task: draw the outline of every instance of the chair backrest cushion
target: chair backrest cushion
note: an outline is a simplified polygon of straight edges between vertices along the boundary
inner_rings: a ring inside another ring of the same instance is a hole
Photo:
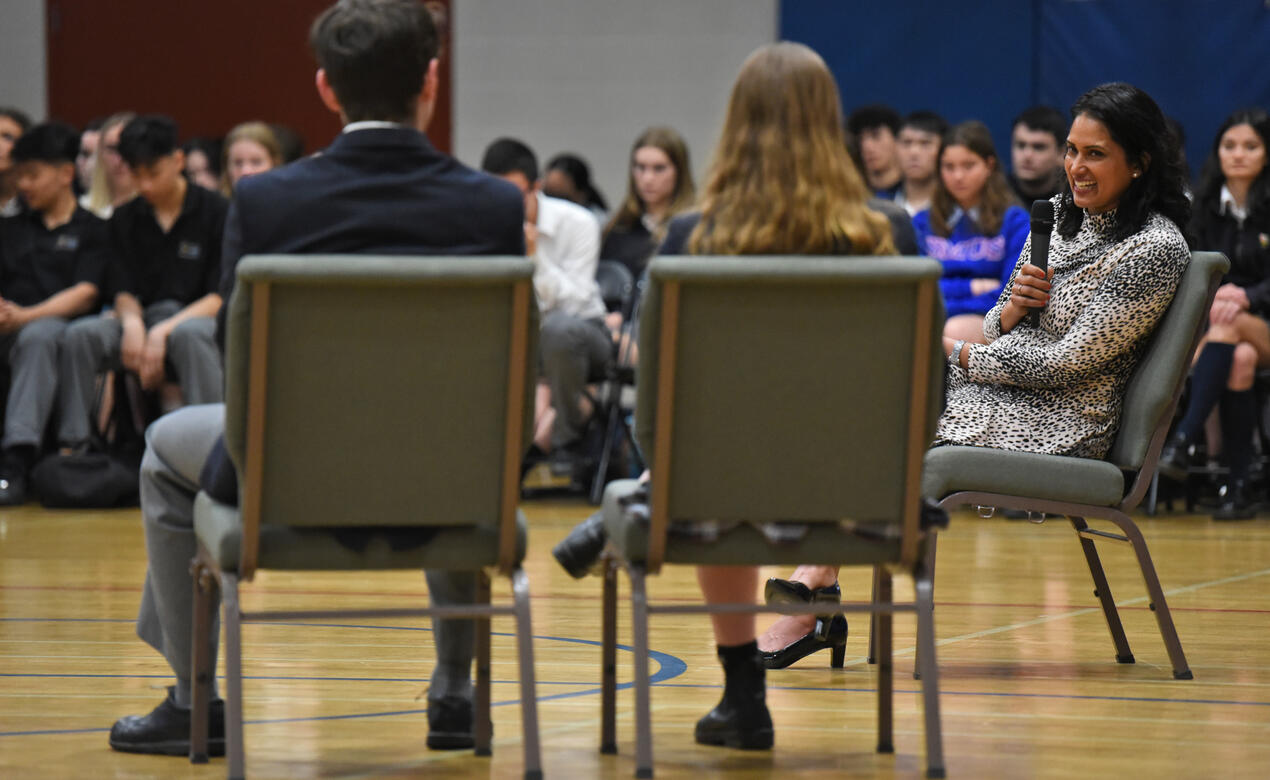
[[[497,524],[499,515],[507,421],[513,286],[531,279],[533,265],[523,258],[320,256],[253,256],[241,260],[228,323],[226,370],[226,441],[241,478],[247,458],[262,457],[262,515],[266,522],[299,526],[396,526]],[[263,452],[246,452],[252,327],[263,313],[253,310],[253,291],[268,284]],[[527,443],[531,424],[537,323],[531,298],[522,437]]]
[[[1142,468],[1153,435],[1161,425],[1167,425],[1176,392],[1189,370],[1192,346],[1198,328],[1208,313],[1213,285],[1229,269],[1229,261],[1221,253],[1196,251],[1187,265],[1171,303],[1153,333],[1126,388],[1119,430],[1107,459],[1124,470],[1136,471]]]
[[[942,383],[942,304],[937,287],[940,264],[924,258],[746,256],[742,257],[658,257],[650,265],[650,284],[641,321],[636,431],[646,457],[654,457],[663,297],[668,283],[679,284],[669,517],[675,520],[717,519],[826,521],[847,518],[897,523],[903,515],[911,397],[917,391],[926,411],[919,447],[924,451],[938,414]],[[919,287],[926,285],[929,382],[915,389],[912,381]]]

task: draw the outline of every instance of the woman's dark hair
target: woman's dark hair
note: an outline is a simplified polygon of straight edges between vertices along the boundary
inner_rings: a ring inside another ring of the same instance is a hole
[[[1219,203],[1221,190],[1226,181],[1219,160],[1219,148],[1223,137],[1230,128],[1240,125],[1249,125],[1261,140],[1263,146],[1270,152],[1270,116],[1261,109],[1253,108],[1236,111],[1225,120],[1216,133],[1210,153],[1204,165],[1196,195],[1196,211],[1203,209],[1217,210]],[[1268,160],[1252,184],[1248,194],[1247,207],[1249,218],[1263,225],[1270,222],[1270,160]]]
[[[974,224],[983,236],[996,236],[1002,228],[1006,211],[1017,202],[1006,180],[988,128],[981,122],[973,120],[957,124],[944,134],[937,162],[937,172],[941,169],[945,152],[952,146],[964,147],[993,167],[985,182],[978,209],[979,215]],[[937,178],[936,188],[930,208],[930,222],[933,232],[940,236],[948,237],[955,226],[948,223],[958,204],[945,185],[941,174]]]
[[[560,170],[572,180],[577,190],[584,195],[585,201],[582,205],[588,208],[596,208],[607,213],[608,207],[605,199],[592,182],[590,169],[586,162],[576,155],[565,153],[554,156],[547,164],[547,170]]]
[[[1142,175],[1131,181],[1116,207],[1116,224],[1111,236],[1113,241],[1120,241],[1140,231],[1153,211],[1158,212],[1174,222],[1181,231],[1186,229],[1190,213],[1190,203],[1186,195],[1186,179],[1178,142],[1159,107],[1147,93],[1127,83],[1115,82],[1093,88],[1080,97],[1071,108],[1072,119],[1085,115],[1102,123],[1112,138],[1124,151],[1129,164],[1141,166]],[[1058,209],[1057,231],[1065,238],[1071,238],[1080,230],[1085,211],[1075,206],[1066,178]]]

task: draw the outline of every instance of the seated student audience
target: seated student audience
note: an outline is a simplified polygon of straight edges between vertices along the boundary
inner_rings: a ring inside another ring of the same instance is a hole
[[[101,135],[101,128],[104,122],[104,118],[95,118],[86,125],[80,136],[79,147],[76,159],[77,174],[76,179],[76,197],[81,197],[87,194],[92,185],[93,174],[96,164],[96,157]]]
[[[0,217],[15,216],[20,210],[20,203],[17,194],[16,179],[11,152],[15,143],[31,124],[29,117],[19,109],[8,107],[0,107]]]
[[[929,207],[939,180],[938,159],[943,136],[948,130],[948,123],[938,114],[928,111],[917,111],[910,114],[901,122],[897,140],[897,153],[902,176],[902,186],[895,196],[894,201],[904,208],[910,217]]]
[[[24,213],[0,220],[0,358],[10,371],[0,463],[0,506],[24,503],[26,477],[40,450],[57,395],[59,376],[58,347],[69,320],[88,312],[97,301],[106,270],[105,222],[79,207],[73,190],[80,137],[76,129],[61,123],[45,123],[30,128],[12,147],[18,191],[25,204]]]
[[[695,187],[686,144],[676,131],[667,127],[652,127],[641,133],[632,146],[627,193],[604,231],[600,259],[620,261],[637,279],[664,236],[666,227],[672,217],[692,207],[695,201]]]
[[[869,105],[857,109],[851,113],[847,120],[847,130],[857,153],[855,157],[861,164],[868,185],[876,196],[892,201],[902,185],[902,173],[897,152],[896,139],[901,123],[900,116],[894,109],[884,105]]]
[[[107,118],[102,125],[92,182],[89,190],[81,199],[81,206],[107,220],[115,209],[133,199],[137,193],[131,171],[119,153],[119,138],[125,125],[136,116],[130,112],[122,112]]]
[[[606,200],[592,182],[590,168],[582,158],[574,154],[562,153],[554,157],[548,162],[543,182],[542,190],[546,195],[574,202],[591,211],[602,224],[607,220],[608,206]]]
[[[237,125],[227,135],[223,143],[224,155],[220,191],[227,197],[232,197],[237,182],[244,177],[270,170],[283,164],[282,151],[274,132],[268,124],[256,121]]]
[[[739,255],[756,254],[890,254],[894,252],[887,220],[865,207],[869,192],[846,152],[836,83],[821,58],[803,44],[785,42],[762,46],[746,60],[733,87],[715,156],[701,202],[701,211],[674,219],[661,252],[667,254]],[[765,703],[764,662],[757,645],[753,614],[711,614],[711,618],[726,681],[721,702],[697,723],[695,737],[699,743],[753,749],[769,749],[773,742],[772,720]],[[698,579],[708,603],[751,603],[759,584],[757,567],[699,567]],[[603,525],[596,514],[578,526],[553,552],[572,576],[583,576],[603,548]],[[815,199],[790,198],[795,192],[818,192]]]
[[[1075,119],[1065,142],[1065,174],[1070,188],[1055,200],[1056,219],[1049,256],[1050,277],[1030,263],[1029,251],[1020,257],[1009,288],[984,319],[987,345],[944,338],[948,361],[946,408],[938,423],[934,446],[953,444],[1091,458],[1105,457],[1118,426],[1124,391],[1145,341],[1170,303],[1190,254],[1179,226],[1186,223],[1190,211],[1178,149],[1157,105],[1145,92],[1123,82],[1097,86],[1078,99],[1071,111]],[[830,645],[815,632],[815,617],[791,616],[780,619],[760,641],[769,661],[789,662]],[[801,566],[777,588],[802,593],[806,600],[839,592],[836,569],[825,566]],[[1039,327],[1025,317],[1040,309]]]
[[[1051,106],[1037,105],[1024,111],[1013,121],[1011,139],[1011,154],[1012,172],[1008,179],[1008,183],[1021,203],[1028,208],[1034,200],[1048,200],[1062,191],[1064,175],[1063,163],[1068,123],[1063,114]]]
[[[108,285],[114,296],[114,311],[73,323],[65,333],[61,362],[59,444],[70,450],[81,449],[89,439],[95,379],[99,372],[122,368],[137,373],[143,389],[155,390],[167,379],[178,381],[185,404],[207,404],[222,398],[222,369],[214,339],[214,316],[220,304],[219,285],[221,247],[228,203],[221,195],[188,183],[182,174],[185,154],[177,145],[177,128],[171,118],[147,115],[130,121],[120,136],[119,151],[135,179],[141,196],[117,208],[108,225],[113,258]]]
[[[541,453],[550,453],[554,468],[565,473],[585,466],[583,434],[593,409],[586,399],[587,383],[601,377],[612,358],[612,341],[604,321],[606,310],[595,278],[600,244],[599,224],[583,206],[541,193],[536,156],[523,142],[506,137],[489,144],[483,156],[482,169],[517,186],[524,198],[526,252],[534,263],[534,289],[542,318],[539,353],[542,378],[537,393],[534,445]]]
[[[940,179],[930,208],[919,213],[912,219],[923,253],[943,263],[944,272],[941,284],[947,316],[945,336],[984,343],[983,316],[996,303],[1029,234],[1029,213],[1016,204],[1002,173],[989,131],[981,122],[971,121],[954,126],[945,136],[939,158]]]
[[[1256,493],[1249,477],[1258,412],[1252,387],[1257,369],[1270,365],[1270,222],[1270,167],[1267,163],[1267,149],[1270,145],[1270,118],[1260,109],[1237,111],[1225,120],[1217,134],[1196,194],[1190,227],[1196,249],[1223,252],[1232,263],[1211,307],[1208,326],[1192,371],[1190,400],[1183,417],[1161,455],[1160,470],[1176,478],[1184,478],[1193,458],[1192,450],[1213,407],[1220,407],[1221,451],[1230,473],[1225,494],[1213,518],[1223,520],[1252,518],[1265,497]]]
[[[185,153],[184,176],[191,183],[213,191],[221,191],[221,157],[222,141],[203,137],[196,137],[186,142],[182,147]]]

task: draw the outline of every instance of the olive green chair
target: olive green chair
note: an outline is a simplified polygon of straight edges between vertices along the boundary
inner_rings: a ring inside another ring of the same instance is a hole
[[[666,564],[697,565],[829,564],[879,567],[888,585],[892,570],[914,578],[916,602],[843,605],[844,611],[877,611],[882,617],[883,663],[878,673],[878,751],[892,751],[892,672],[888,641],[892,612],[916,612],[922,653],[927,767],[932,778],[943,774],[931,591],[924,550],[931,533],[920,524],[920,462],[932,435],[942,388],[940,264],[922,257],[661,257],[652,261],[641,323],[636,435],[651,462],[651,511],[642,515],[623,508],[640,484],[630,479],[609,484],[602,503],[610,556],[603,592],[601,751],[615,753],[616,567],[630,576],[634,645],[637,777],[653,776],[647,622],[650,614],[697,612],[810,612],[817,607],[770,607],[754,604],[648,604],[644,579]]]
[[[1176,680],[1192,677],[1144,536],[1130,516],[1149,488],[1197,344],[1207,324],[1207,313],[1230,261],[1216,252],[1194,252],[1172,301],[1155,330],[1126,389],[1120,428],[1106,460],[1098,460],[959,446],[934,447],[926,456],[922,491],[945,507],[970,506],[1022,510],[1043,517],[1046,513],[1067,516],[1079,539],[1115,646],[1116,661],[1133,664],[1134,660],[1094,542],[1104,541],[1128,542],[1135,553]],[[1119,532],[1091,528],[1086,519],[1106,520],[1118,527]],[[933,572],[935,546],[929,547]]]
[[[475,736],[477,755],[490,753],[490,616],[514,615],[517,633],[526,778],[541,777],[528,582],[521,564],[526,548],[526,524],[517,506],[520,462],[530,437],[537,326],[530,262],[523,258],[457,257],[258,256],[242,259],[229,310],[226,355],[226,446],[240,478],[240,507],[225,506],[200,492],[195,505],[195,531],[201,548],[192,570],[195,582],[195,702],[190,757],[206,760],[206,704],[212,671],[206,652],[215,590],[223,594],[227,690],[226,733],[229,778],[243,778],[241,622],[325,618],[476,617],[477,623]],[[436,569],[480,572],[478,604],[429,608],[243,612],[239,602],[239,582],[249,582],[258,569],[341,571]],[[489,604],[489,570],[511,578],[513,605]]]

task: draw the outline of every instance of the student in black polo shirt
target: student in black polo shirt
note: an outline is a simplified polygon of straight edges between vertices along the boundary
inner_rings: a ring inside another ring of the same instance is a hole
[[[120,135],[119,152],[131,170],[140,195],[114,211],[108,226],[112,254],[108,286],[114,297],[114,310],[99,317],[72,324],[65,334],[62,356],[59,441],[64,448],[79,449],[89,440],[95,377],[99,372],[120,367],[136,372],[144,389],[156,389],[168,378],[179,382],[185,404],[218,403],[222,397],[222,368],[214,337],[214,316],[221,303],[218,290],[222,236],[228,203],[221,195],[189,184],[182,174],[184,154],[177,144],[177,125],[165,116],[144,116],[130,121]]]
[[[5,416],[0,465],[0,506],[24,502],[26,475],[37,454],[58,390],[58,345],[69,319],[88,312],[96,303],[106,267],[105,222],[78,206],[73,188],[78,141],[78,131],[62,123],[46,123],[32,128],[17,141],[13,150],[18,192],[28,208],[23,214],[0,221],[0,359],[7,363],[11,374]]]

